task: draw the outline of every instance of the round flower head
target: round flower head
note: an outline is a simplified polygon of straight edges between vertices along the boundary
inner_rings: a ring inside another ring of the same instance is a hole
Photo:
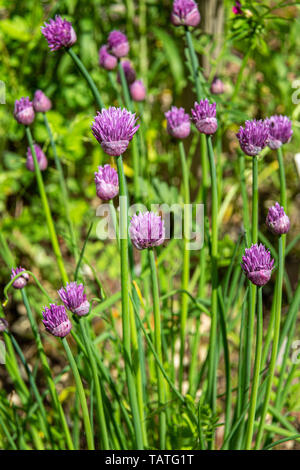
[[[190,118],[189,114],[187,114],[183,108],[179,108],[172,106],[171,110],[170,110],[164,114],[167,120],[167,132],[173,137],[179,139],[183,139],[189,136],[190,132]]]
[[[121,62],[121,65],[123,69],[125,77],[126,80],[129,85],[134,82],[136,77],[136,73],[131,64],[130,61],[126,60],[125,60]],[[119,73],[118,71],[117,78],[118,83],[121,83],[121,78]]]
[[[28,273],[25,272],[15,280],[12,285],[16,289],[20,289],[24,288],[27,284],[29,279],[29,277]],[[25,269],[21,267],[13,269],[12,268],[11,275],[11,280],[18,274],[24,271],[25,271]]]
[[[99,53],[99,65],[106,69],[107,70],[113,70],[117,65],[117,58],[113,55],[111,54],[107,51],[108,47],[107,45],[104,45],[100,48]]]
[[[41,28],[42,33],[46,39],[49,47],[51,51],[55,51],[60,49],[64,47],[70,47],[76,42],[77,38],[75,31],[73,28],[71,23],[57,15],[56,15],[54,20],[51,18],[49,24],[45,23],[45,26]]]
[[[35,112],[46,112],[50,110],[52,106],[52,104],[49,98],[40,90],[36,90],[33,101],[33,105]]]
[[[97,196],[104,201],[112,200],[119,192],[119,186],[118,175],[115,169],[108,164],[98,167],[98,171],[95,174],[95,180]]]
[[[200,22],[200,15],[197,4],[192,0],[174,0],[173,7],[171,15],[171,20],[174,26],[189,26],[196,27]]]
[[[34,111],[33,104],[29,99],[29,97],[24,98],[23,96],[20,100],[16,100],[15,102],[14,111],[14,116],[18,123],[21,124],[25,125],[29,125],[34,121],[35,115]]]
[[[6,319],[4,318],[0,318],[0,332],[1,332],[5,331],[8,327],[8,323]]]
[[[290,222],[289,218],[285,213],[284,208],[280,206],[280,205],[277,201],[274,206],[270,207],[268,213],[266,220],[266,223],[269,229],[274,233],[279,235],[284,234],[286,234],[289,230],[290,226]]]
[[[134,113],[129,112],[125,108],[121,108],[110,107],[110,108],[101,110],[101,112],[97,112],[97,114],[91,128],[94,136],[97,139],[105,153],[112,156],[119,156],[125,152],[129,144],[139,127],[136,123],[137,119]]]
[[[127,37],[122,32],[115,30],[109,34],[108,39],[108,48],[109,50],[115,57],[120,58],[125,56],[128,55],[129,49],[129,45]]]
[[[239,140],[240,146],[244,153],[250,156],[255,156],[259,154],[264,147],[268,144],[269,134],[269,126],[267,121],[259,120],[253,120],[251,121],[246,121],[244,128],[241,126],[237,136]]]
[[[200,103],[195,102],[194,107],[191,111],[192,115],[192,119],[197,128],[199,132],[208,135],[214,134],[217,131],[218,125],[216,117],[216,103],[209,104],[208,98],[200,101]]]
[[[45,326],[47,331],[54,335],[54,336],[63,338],[68,335],[72,328],[72,325],[68,317],[63,305],[50,304],[49,308],[44,306],[44,311],[42,312],[43,318],[43,322]]]
[[[290,120],[288,117],[280,115],[275,115],[265,120],[269,125],[269,138],[268,145],[271,149],[275,150],[282,146],[282,144],[289,142],[292,136],[293,132],[291,126],[292,125]]]
[[[40,146],[34,143],[34,147],[38,163],[38,165],[41,171],[43,171],[47,168],[48,164],[47,158],[46,157]],[[27,169],[33,172],[35,171],[34,163],[32,153],[30,147],[28,147],[27,150],[27,158],[26,165]]]
[[[66,308],[79,316],[83,316],[88,314],[90,309],[90,304],[86,297],[86,294],[84,294],[84,288],[83,284],[78,284],[75,282],[70,282],[72,283],[67,283],[65,288],[61,288],[58,292],[59,295]]]
[[[137,214],[132,217],[130,223],[129,230],[131,239],[133,244],[137,249],[141,250],[152,247],[161,245],[165,239],[165,233],[164,222],[160,216],[152,212],[146,212]]]
[[[272,259],[270,253],[263,244],[253,244],[250,249],[245,249],[245,254],[242,258],[241,266],[245,274],[250,281],[254,284],[258,286],[262,286],[266,284],[270,279],[274,263],[274,259]]]
[[[242,14],[241,3],[240,1],[236,1],[235,4],[236,5],[232,7],[232,11],[235,15]]]
[[[132,100],[137,102],[144,101],[144,100],[146,96],[146,90],[142,80],[135,80],[130,86],[130,92]]]
[[[217,94],[215,95],[222,94],[223,94],[225,89],[224,87],[224,83],[222,82],[220,78],[216,77],[215,76],[211,84],[210,91],[213,94]]]

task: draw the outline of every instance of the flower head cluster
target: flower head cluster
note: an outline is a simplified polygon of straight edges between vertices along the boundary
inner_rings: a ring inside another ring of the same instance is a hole
[[[200,103],[195,102],[194,107],[191,111],[192,115],[192,119],[197,128],[199,132],[208,135],[214,134],[217,131],[218,125],[216,117],[216,103],[209,104],[208,98],[200,101]]]
[[[121,108],[110,107],[110,108],[101,110],[94,119],[91,129],[94,136],[101,145],[105,153],[112,156],[119,156],[125,152],[129,144],[139,127],[136,123],[137,119],[135,113],[128,112],[125,108]]]
[[[185,111],[183,107],[179,108],[172,106],[171,110],[170,110],[164,114],[167,120],[167,130],[170,135],[178,139],[183,139],[187,137],[190,133],[190,116]]]
[[[48,43],[48,45],[51,51],[55,51],[60,49],[64,47],[70,47],[76,42],[77,38],[75,31],[73,28],[71,23],[57,15],[56,15],[54,20],[51,18],[49,24],[45,23],[45,25],[41,30]]]
[[[33,101],[33,105],[35,112],[44,112],[44,113],[50,110],[52,106],[51,100],[40,90],[36,90]]]
[[[8,327],[8,323],[6,319],[1,317],[0,320],[0,332],[1,332],[5,331]]]
[[[258,155],[265,146],[268,145],[269,137],[269,125],[267,121],[259,120],[259,121],[255,120],[245,122],[245,126],[244,128],[241,126],[237,136],[239,140],[240,146],[244,153],[250,156],[254,156]]]
[[[121,62],[121,65],[124,72],[125,78],[127,82],[128,85],[132,84],[135,81],[136,77],[136,73],[132,66],[130,61],[129,60],[125,60]],[[118,71],[117,78],[118,83],[121,83],[121,78],[119,73]]]
[[[113,55],[108,52],[108,45],[104,45],[100,48],[99,53],[99,65],[106,69],[107,70],[113,70],[117,65],[117,58]]]
[[[164,222],[161,217],[153,212],[147,212],[137,214],[133,216],[130,222],[129,230],[131,239],[133,244],[137,249],[141,250],[152,247],[161,245],[165,239],[165,233]]]
[[[23,96],[20,100],[16,100],[15,102],[14,111],[14,116],[18,123],[21,124],[25,125],[29,125],[34,121],[35,115],[34,111],[33,104],[30,100],[29,97],[24,98]]]
[[[16,289],[20,289],[24,288],[27,284],[28,283],[29,277],[28,273],[25,272],[15,280],[12,285]],[[26,270],[25,269],[21,267],[16,267],[18,268],[12,268],[11,275],[11,280],[17,275],[22,272]]]
[[[143,80],[135,80],[130,86],[130,91],[131,97],[133,101],[139,102],[144,100],[146,96],[146,89],[142,81]]]
[[[126,35],[116,29],[109,34],[108,39],[108,48],[109,52],[113,54],[115,57],[119,58],[123,57],[127,55],[129,51],[129,44]]]
[[[34,143],[34,148],[36,155],[38,163],[38,165],[41,171],[43,171],[47,168],[48,164],[47,158],[39,145],[35,144]],[[33,172],[35,171],[34,163],[32,153],[30,147],[28,147],[27,150],[27,158],[26,165],[27,169]]]
[[[98,171],[95,174],[95,180],[97,196],[104,201],[112,200],[119,192],[119,186],[118,175],[115,169],[108,164],[98,167]]]
[[[265,120],[269,126],[269,139],[268,146],[274,150],[279,148],[283,144],[289,142],[292,136],[293,132],[291,126],[291,121],[288,117],[280,115],[275,115]]]
[[[79,316],[83,316],[88,314],[90,309],[90,304],[87,298],[85,293],[84,295],[84,288],[83,284],[77,284],[77,282],[70,282],[72,283],[67,283],[65,288],[61,288],[58,292],[59,295],[66,308],[71,311],[75,314]]]
[[[253,244],[250,249],[245,249],[245,254],[242,258],[241,266],[245,274],[250,281],[254,284],[258,286],[262,286],[266,284],[270,279],[274,263],[274,259],[272,259],[270,253],[263,244]]]
[[[173,7],[171,15],[171,20],[174,26],[189,26],[193,27],[197,26],[200,22],[200,15],[197,4],[192,0],[174,0]]]
[[[217,94],[215,95],[222,94],[223,94],[225,90],[224,84],[221,79],[215,76],[211,84],[210,91],[213,94]]]
[[[232,12],[236,15],[242,14],[243,12],[241,6],[241,2],[237,0],[235,3],[235,6],[232,7]]]
[[[275,205],[269,208],[268,214],[266,219],[266,223],[269,229],[274,233],[278,235],[286,234],[289,230],[290,226],[290,222],[289,218],[286,214],[283,207],[282,208],[278,202],[276,202]]]
[[[44,311],[42,312],[43,320],[42,320],[48,332],[57,337],[61,337],[62,338],[68,335],[72,328],[72,325],[68,317],[63,305],[50,304],[49,308],[44,306]]]

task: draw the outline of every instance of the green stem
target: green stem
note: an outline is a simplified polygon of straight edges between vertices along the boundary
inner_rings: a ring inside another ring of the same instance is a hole
[[[190,32],[186,26],[185,31],[186,39],[188,47],[191,63],[192,66],[194,83],[196,87],[196,93],[198,101],[199,101],[204,98],[204,94],[202,86],[199,75],[199,64],[197,56],[193,45],[192,36]]]
[[[157,353],[159,361],[163,363],[162,353],[161,334],[161,315],[160,311],[159,290],[157,274],[155,262],[155,257],[153,249],[149,249],[149,260],[151,272],[153,299],[154,321],[154,331],[155,349]],[[159,408],[165,408],[165,388],[163,376],[159,368],[157,366],[157,380],[158,388]],[[162,409],[159,414],[160,436],[160,448],[161,450],[165,449],[166,437],[166,414],[164,409]]]
[[[211,320],[210,337],[208,359],[208,387],[207,391],[209,403],[214,414],[216,407],[216,358],[217,352],[216,348],[217,330],[218,306],[218,295],[217,291],[218,287],[218,267],[217,263],[218,253],[218,197],[216,171],[215,165],[214,154],[211,140],[211,136],[207,136],[207,143],[211,177],[212,204],[211,227],[211,249],[212,279],[211,310]]]
[[[56,145],[46,113],[43,113],[44,122],[48,133],[53,153],[56,167],[58,172],[59,178],[60,190],[61,188],[62,201],[65,211],[65,215],[67,220],[72,246],[73,254],[74,252],[76,263],[78,260],[78,255],[79,257],[78,251],[74,229],[73,223],[70,216],[68,192],[61,163],[57,153]]]
[[[182,290],[188,291],[189,285],[190,261],[189,239],[190,231],[190,199],[189,178],[189,174],[184,146],[182,141],[179,142],[179,147],[181,162],[183,179],[184,201],[185,208],[184,213],[184,221],[183,228],[184,226],[183,241],[183,259],[182,282]],[[180,354],[179,377],[179,389],[182,393],[183,372],[183,368],[185,345],[185,340],[187,317],[188,312],[189,296],[184,293],[182,295],[180,317]]]
[[[246,186],[245,173],[245,156],[243,152],[239,152],[239,160],[240,180],[241,190],[243,205],[243,220],[244,228],[246,232],[247,236],[247,239],[250,240],[250,220],[249,215],[248,198]]]
[[[95,359],[94,354],[91,347],[90,340],[86,331],[86,328],[84,323],[85,319],[83,318],[79,318],[80,327],[82,335],[85,345],[88,356],[93,379],[95,388],[96,400],[97,415],[100,431],[101,450],[109,450],[109,444],[107,430],[106,420],[103,405],[102,393]]]
[[[104,105],[99,92],[92,78],[88,72],[84,65],[77,55],[74,52],[71,48],[66,48],[66,52],[70,55],[77,67],[80,72],[86,80],[94,96],[95,100],[97,104],[100,109],[104,108]]]
[[[38,163],[34,147],[31,133],[30,129],[27,125],[25,128],[28,141],[32,153],[34,164],[36,177],[41,199],[42,205],[48,228],[49,234],[52,244],[53,249],[61,275],[64,284],[68,283],[68,277],[64,265],[64,263],[60,249],[55,229],[46,193],[40,169]]]
[[[261,442],[264,429],[266,422],[266,417],[270,400],[276,364],[280,331],[281,314],[282,300],[282,285],[283,281],[284,261],[284,234],[279,237],[279,250],[278,271],[278,275],[277,290],[275,294],[276,298],[275,319],[274,326],[274,331],[272,351],[270,364],[268,370],[268,380],[267,385],[260,421],[256,442],[255,448],[259,449]]]
[[[253,48],[249,47],[247,52],[244,57],[240,68],[236,83],[232,97],[232,101],[234,101],[237,96],[239,92],[242,81],[244,70],[248,62],[248,60],[252,51],[252,49]]]
[[[78,393],[82,411],[84,425],[86,434],[87,444],[89,450],[94,450],[94,440],[90,421],[88,408],[85,394],[80,375],[74,358],[71,350],[67,341],[66,337],[62,338],[62,343],[64,347],[72,370],[76,385],[76,389]]]
[[[282,148],[280,147],[277,151],[277,157],[279,166],[280,186],[280,192],[281,204],[284,208],[285,212],[287,209],[287,204],[286,185],[285,170],[284,166]]]
[[[258,298],[257,321],[256,344],[255,359],[253,375],[253,379],[251,395],[249,412],[248,419],[248,423],[246,435],[246,450],[250,450],[252,442],[254,426],[257,398],[260,376],[261,361],[262,349],[263,325],[262,306],[262,288],[258,288]]]
[[[138,406],[132,368],[130,332],[129,290],[129,272],[128,268],[129,264],[128,255],[128,204],[124,171],[123,167],[122,156],[118,156],[117,159],[117,163],[119,182],[120,227],[120,244],[121,266],[121,285],[122,307],[123,346],[124,350],[125,369],[126,373],[129,397],[134,424],[137,448],[141,450],[144,448]]]

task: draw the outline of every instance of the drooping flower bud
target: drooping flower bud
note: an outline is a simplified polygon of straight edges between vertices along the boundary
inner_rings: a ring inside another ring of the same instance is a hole
[[[129,230],[131,239],[133,244],[137,249],[141,250],[152,247],[161,245],[165,239],[165,233],[164,222],[161,217],[153,212],[147,212],[137,214],[133,216],[130,222]]]
[[[257,156],[265,146],[268,145],[269,137],[269,125],[267,121],[259,120],[260,121],[254,120],[245,122],[245,126],[244,128],[241,126],[237,136],[239,140],[240,146],[244,153],[250,156]]]
[[[105,153],[112,156],[121,156],[126,150],[135,133],[136,133],[139,127],[136,123],[137,119],[135,113],[128,112],[125,108],[121,108],[109,107],[111,108],[101,110],[94,119],[91,129],[94,136],[97,139]]]
[[[76,33],[72,26],[71,22],[69,22],[58,15],[56,15],[54,20],[51,18],[49,24],[45,23],[45,26],[41,28],[42,33],[46,39],[49,47],[51,51],[55,51],[65,47],[69,48],[76,42],[77,38]]]
[[[119,192],[119,186],[118,175],[115,169],[107,164],[106,165],[98,167],[98,171],[95,174],[95,180],[97,196],[104,201],[108,201],[114,198]]]
[[[175,138],[179,139],[183,139],[189,136],[191,127],[190,122],[190,118],[189,114],[185,113],[184,108],[179,108],[172,106],[171,110],[170,110],[164,114],[167,120],[167,130],[170,135]]]
[[[59,295],[66,308],[71,311],[75,314],[79,316],[83,316],[88,314],[90,309],[90,303],[87,299],[86,294],[84,294],[84,288],[83,284],[77,284],[77,282],[70,282],[72,283],[67,283],[65,288],[61,288],[58,292]]]
[[[286,214],[283,207],[282,208],[278,202],[276,202],[275,205],[269,208],[268,214],[266,219],[266,223],[269,229],[275,234],[279,235],[286,234],[289,230],[290,226],[290,222],[289,218]]]
[[[128,55],[129,49],[129,44],[126,35],[116,29],[109,34],[108,39],[108,49],[112,54],[118,58],[124,57],[124,56]]]
[[[108,45],[104,45],[100,48],[99,53],[99,65],[106,69],[107,70],[114,70],[117,65],[117,58],[113,55],[108,52]]]
[[[223,94],[225,90],[224,84],[220,78],[216,77],[215,76],[211,84],[210,91],[213,94],[219,95],[217,94]]]
[[[135,80],[130,86],[130,92],[132,100],[137,102],[144,101],[146,96],[146,89],[142,81],[143,80]]]
[[[189,26],[193,27],[197,26],[200,22],[200,15],[197,4],[192,0],[174,0],[173,7],[171,15],[171,20],[174,26]]]
[[[33,105],[35,112],[44,112],[44,113],[50,110],[52,106],[51,100],[40,90],[36,90],[33,101]]]
[[[24,98],[23,96],[20,100],[16,100],[15,102],[14,111],[14,116],[18,123],[21,124],[29,126],[34,121],[35,115],[34,111],[33,104],[29,99],[29,97]]]
[[[218,124],[216,117],[216,103],[209,104],[208,98],[200,101],[200,103],[195,102],[194,107],[191,111],[192,115],[192,119],[197,128],[199,132],[208,135],[214,134],[217,130]]]
[[[245,254],[242,259],[241,267],[248,279],[254,284],[261,287],[267,283],[270,279],[274,263],[274,259],[272,259],[270,253],[263,244],[253,244],[250,249],[245,249]]]
[[[43,322],[47,331],[53,335],[57,337],[63,338],[68,335],[72,328],[72,325],[68,317],[63,305],[50,304],[49,308],[44,306],[44,311],[42,312],[43,318]]]
[[[132,66],[130,61],[129,60],[125,60],[121,62],[121,65],[123,69],[125,77],[126,80],[128,85],[132,84],[135,80],[136,76],[136,73]],[[117,79],[118,83],[121,83],[121,78],[118,70]]]
[[[29,279],[29,277],[28,273],[25,272],[15,280],[12,285],[15,289],[20,289],[24,288],[27,284]],[[26,270],[25,269],[21,267],[17,267],[19,268],[12,268],[11,275],[11,280],[17,275],[22,272]]]
[[[43,171],[47,168],[48,164],[47,158],[39,145],[35,144],[34,143],[34,147],[38,163],[38,165],[41,171]],[[32,153],[30,147],[28,147],[27,150],[27,158],[26,165],[27,169],[33,172],[35,171],[34,163]]]

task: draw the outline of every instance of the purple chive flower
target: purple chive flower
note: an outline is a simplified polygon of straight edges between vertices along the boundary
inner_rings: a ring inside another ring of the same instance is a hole
[[[208,135],[214,134],[218,127],[216,116],[216,103],[209,104],[208,98],[200,101],[200,103],[195,102],[194,107],[191,111],[192,115],[192,119],[197,128],[199,132]]]
[[[35,112],[44,112],[44,113],[50,110],[52,106],[51,100],[40,90],[36,90],[33,101],[33,105]]]
[[[189,26],[196,27],[200,22],[200,15],[197,4],[192,0],[174,0],[173,7],[171,15],[171,20],[174,26]]]
[[[23,96],[20,100],[16,100],[15,102],[14,111],[14,116],[18,123],[21,124],[25,125],[29,125],[34,121],[35,115],[34,111],[33,104],[29,99],[29,97],[24,98]]]
[[[88,314],[90,309],[90,303],[87,299],[86,294],[84,294],[84,288],[83,284],[78,284],[75,282],[70,282],[72,283],[67,283],[65,288],[61,288],[58,292],[59,295],[66,308],[79,316],[83,316]]]
[[[143,80],[135,80],[130,86],[130,92],[132,100],[137,102],[144,101],[144,100],[146,96],[146,89],[142,81]]]
[[[291,121],[288,117],[280,115],[275,115],[265,120],[269,125],[269,140],[268,145],[271,149],[275,150],[279,148],[283,144],[289,142],[292,136],[293,132],[291,127],[292,125]]]
[[[225,90],[224,84],[220,78],[216,77],[215,76],[211,84],[210,91],[213,94],[219,95],[217,94],[223,94]]]
[[[132,217],[130,223],[129,230],[131,239],[133,244],[137,249],[141,250],[152,247],[161,245],[165,239],[165,233],[164,222],[161,217],[153,212],[147,212],[137,214]]]
[[[139,127],[136,123],[137,119],[135,114],[128,111],[124,108],[109,107],[108,109],[102,109],[101,112],[97,112],[97,114],[91,128],[94,136],[97,139],[105,153],[112,156],[119,156],[125,152],[129,144]]]
[[[47,168],[48,164],[47,158],[39,145],[35,144],[34,143],[34,147],[38,163],[38,165],[41,171],[43,171]],[[27,169],[33,172],[35,171],[34,163],[32,153],[30,147],[28,147],[27,150],[27,158],[26,165]]]
[[[106,165],[98,167],[98,171],[95,174],[95,180],[97,196],[104,201],[112,200],[119,192],[119,184],[117,171],[112,167],[107,164]]]
[[[185,113],[185,111],[182,107],[178,108],[174,106],[170,110],[164,114],[167,120],[167,132],[173,137],[179,139],[183,139],[187,137],[190,133],[190,118],[189,114]]]
[[[290,222],[289,218],[285,213],[284,208],[280,206],[280,205],[277,201],[274,206],[270,207],[268,213],[266,220],[266,223],[269,229],[274,233],[278,235],[286,234],[289,230],[290,226]]]
[[[45,26],[41,28],[42,33],[46,39],[49,47],[51,51],[55,51],[60,49],[64,47],[70,47],[76,42],[77,38],[75,31],[73,28],[71,23],[57,15],[56,15],[54,20],[51,18],[49,24],[45,23]]]
[[[107,70],[113,70],[117,65],[117,58],[113,55],[108,52],[108,45],[104,45],[100,48],[99,53],[99,65],[106,69]]]
[[[242,14],[243,12],[241,7],[241,3],[240,1],[236,1],[235,4],[236,5],[232,7],[232,11],[235,15]]]
[[[121,65],[123,69],[125,77],[126,80],[129,85],[135,81],[136,77],[136,73],[131,64],[130,61],[126,60],[121,62]],[[121,78],[119,73],[118,71],[117,78],[118,83],[121,83]]]
[[[23,274],[16,279],[12,284],[15,289],[20,289],[24,288],[27,284],[29,279],[29,277],[28,273],[24,272],[24,274]],[[13,269],[12,268],[11,275],[11,280],[18,274],[24,271],[25,271],[25,269],[21,267]]]
[[[63,338],[68,335],[72,328],[72,325],[68,317],[63,305],[50,304],[49,308],[44,306],[44,311],[42,312],[43,318],[43,322],[47,331],[54,335],[54,336]]]
[[[241,126],[237,136],[239,140],[240,146],[244,153],[250,156],[254,156],[258,155],[265,146],[268,145],[269,133],[269,126],[267,121],[259,120],[260,121],[254,120],[245,122],[245,126],[244,128]]]
[[[129,44],[126,35],[119,31],[115,30],[109,34],[108,39],[108,49],[115,57],[120,58],[125,56],[128,55],[129,49]]]
[[[4,318],[0,318],[0,332],[1,332],[5,331],[8,327],[8,323],[6,319]]]
[[[242,258],[241,266],[245,274],[250,281],[254,284],[258,286],[262,286],[266,284],[270,279],[274,263],[274,259],[272,259],[270,253],[263,244],[253,244],[250,249],[245,249],[245,254]]]

